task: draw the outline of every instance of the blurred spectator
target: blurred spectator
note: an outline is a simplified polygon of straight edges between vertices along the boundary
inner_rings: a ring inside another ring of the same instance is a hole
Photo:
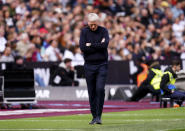
[[[0,58],[0,62],[14,62],[14,58],[11,53],[11,48],[10,47],[6,47],[3,54]]]
[[[175,22],[172,26],[172,29],[174,33],[174,35],[177,39],[178,40],[181,42],[182,42],[182,34],[184,30],[185,26],[183,23],[181,25],[180,20],[178,16],[175,20]]]
[[[76,62],[73,64],[73,66],[78,65],[83,65],[84,63],[84,59],[82,55],[82,53],[79,46],[78,45],[74,47],[74,58],[72,62]]]
[[[3,26],[0,25],[0,53],[2,53],[5,49],[7,41],[5,37],[4,36],[5,33],[4,30]]]
[[[181,15],[182,13],[183,15],[182,4],[180,1],[179,3],[178,3],[174,6],[171,8],[171,10],[173,14],[173,18],[175,19]]]
[[[29,37],[27,33],[23,33],[22,35],[21,33],[20,39],[21,40],[17,42],[16,47],[16,48],[21,56],[24,57],[28,51],[29,49],[31,44],[29,40]]]
[[[42,58],[40,50],[41,46],[39,45],[35,45],[35,49],[32,54],[32,61],[35,62],[41,61],[39,62],[43,61],[43,58]]]
[[[148,10],[146,9],[141,9],[141,22],[144,26],[145,25],[146,28],[149,24],[150,22],[150,17],[148,13]]]
[[[15,58],[15,62],[12,66],[12,69],[21,70],[26,69],[25,65],[24,64],[24,60],[22,56],[16,56]]]
[[[45,52],[45,56],[44,60],[49,61],[61,61],[62,59],[62,55],[57,47],[58,46],[58,42],[56,40],[52,40],[54,41],[51,41],[51,45],[47,48]]]

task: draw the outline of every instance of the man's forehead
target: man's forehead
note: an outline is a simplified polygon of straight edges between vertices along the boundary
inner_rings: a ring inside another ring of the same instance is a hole
[[[98,24],[97,21],[92,21],[88,22],[89,25],[93,25],[93,24],[97,25]]]

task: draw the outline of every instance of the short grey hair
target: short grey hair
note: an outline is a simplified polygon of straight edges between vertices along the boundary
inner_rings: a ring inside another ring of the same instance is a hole
[[[88,18],[88,22],[98,21],[99,20],[99,16],[95,13],[89,13],[87,17]]]

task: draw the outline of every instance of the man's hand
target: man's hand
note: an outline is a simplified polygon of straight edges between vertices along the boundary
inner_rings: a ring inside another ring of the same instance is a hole
[[[101,42],[101,43],[105,42],[105,38],[103,38]]]
[[[91,43],[86,43],[86,46],[91,46]]]
[[[171,94],[175,92],[175,90],[173,88],[171,91]]]

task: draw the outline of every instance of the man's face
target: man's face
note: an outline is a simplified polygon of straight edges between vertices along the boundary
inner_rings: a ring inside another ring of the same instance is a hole
[[[181,67],[180,65],[176,65],[176,70],[177,72],[180,71]]]
[[[89,28],[93,31],[96,31],[98,27],[98,26],[97,22],[88,22],[88,24]]]
[[[69,69],[73,66],[71,66],[71,61],[66,63],[66,67]]]
[[[57,48],[58,44],[57,41],[52,41],[52,46],[55,48]]]
[[[23,64],[23,59],[22,58],[18,58],[20,59],[16,60],[16,64],[21,65]]]

